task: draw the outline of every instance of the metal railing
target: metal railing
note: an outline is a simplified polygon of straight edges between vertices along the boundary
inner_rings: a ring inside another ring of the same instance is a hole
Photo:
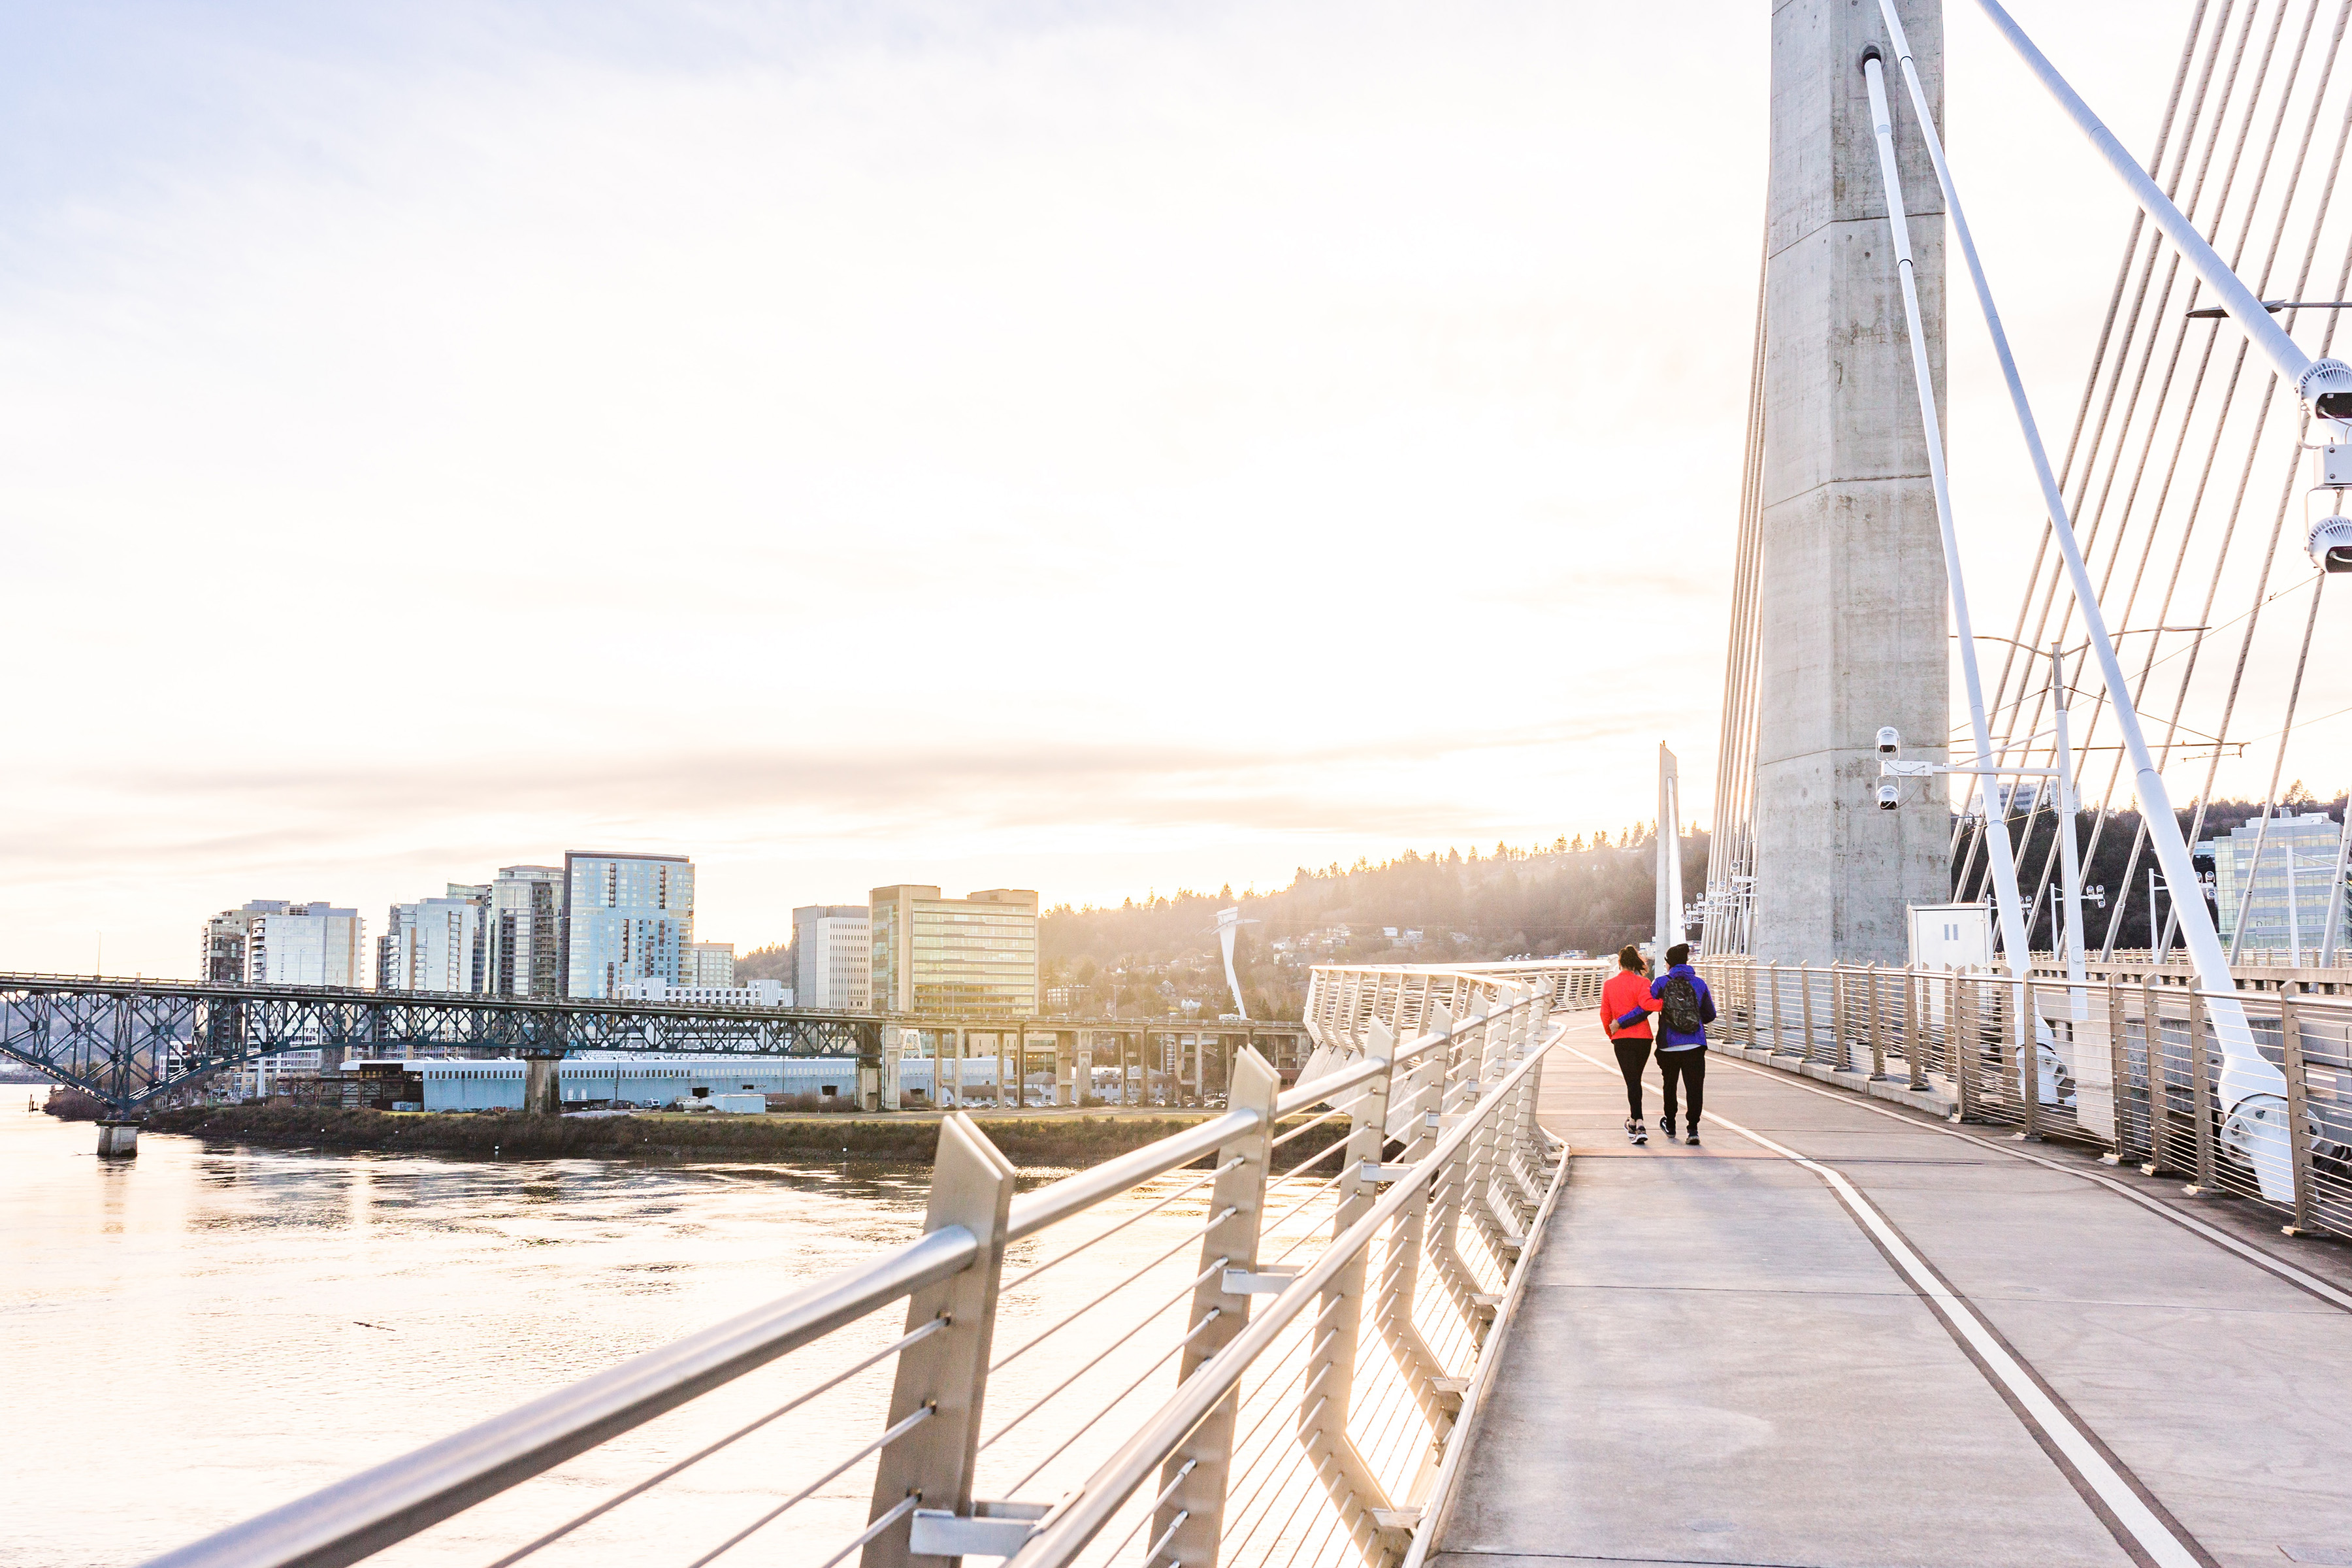
[[[2182,1173],[2192,1190],[2242,1196],[2290,1215],[2292,1229],[2352,1237],[2352,997],[2310,994],[2297,980],[2224,994],[2206,993],[2176,970],[2111,966],[2085,984],[2037,970],[2021,982],[2004,973],[1839,965],[1817,967],[1712,958],[1699,965],[1717,998],[1721,1042],[1779,1064],[1865,1081],[1895,1082],[1940,1097],[1958,1119],[2012,1126],[2030,1136],[2066,1135],[2090,1140],[2150,1174]],[[2209,1011],[2222,995],[2243,1009],[2260,1055],[2281,1073],[2284,1089],[2226,1100],[2221,1045]]]
[[[608,1519],[708,1458],[763,1432],[824,1433],[838,1450],[807,1474],[764,1488],[719,1538],[678,1558],[697,1568],[784,1521],[761,1546],[816,1567],[895,1568],[913,1557],[1004,1557],[1020,1568],[1127,1561],[1153,1567],[1353,1559],[1391,1568],[1415,1553],[1453,1471],[1454,1435],[1476,1399],[1491,1327],[1507,1311],[1563,1168],[1534,1115],[1559,975],[1486,970],[1427,972],[1428,986],[1392,986],[1354,1017],[1358,1050],[1289,1092],[1255,1050],[1236,1059],[1228,1110],[1181,1133],[1024,1194],[1013,1167],[966,1116],[944,1120],[920,1236],[773,1301],[154,1560],[175,1568],[316,1568],[361,1561],[788,1356],[803,1381],[716,1434],[665,1445],[662,1463],[566,1518],[541,1517],[495,1560],[509,1568],[557,1543],[592,1546]],[[1279,1173],[1294,1139],[1336,1122],[1346,1136]],[[904,1302],[903,1331],[891,1336],[876,1316]],[[1355,972],[1330,971],[1315,982],[1357,989]],[[1043,1237],[1067,1244],[1039,1258]]]

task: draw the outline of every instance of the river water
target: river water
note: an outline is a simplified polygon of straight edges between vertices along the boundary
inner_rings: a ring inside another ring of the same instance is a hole
[[[99,1162],[89,1123],[61,1123],[0,1100],[0,1375],[8,1419],[0,1564],[43,1568],[133,1563],[777,1296],[919,1231],[929,1171],[884,1165],[641,1164],[608,1161],[478,1162],[227,1146],[151,1134],[134,1162]],[[1169,1254],[1111,1305],[996,1375],[990,1413],[1022,1409],[1076,1371],[1081,1382],[982,1453],[982,1496],[1057,1496],[1101,1458],[1132,1416],[1168,1396],[1174,1376],[1157,1358],[1173,1342],[1205,1207],[1196,1193],[1149,1215],[1007,1301],[997,1330],[999,1355],[1159,1254]],[[887,1363],[531,1557],[532,1564],[628,1563],[634,1568],[692,1564],[881,1431]],[[896,1307],[396,1547],[376,1562],[482,1564],[891,1342],[905,1326]],[[821,1563],[864,1524],[871,1483],[870,1460],[717,1559],[725,1564]],[[1008,1275],[1190,1181],[1173,1178],[1014,1253]],[[1167,1299],[1166,1322],[1121,1346],[1114,1339]],[[1083,1419],[1116,1401],[1122,1411],[1087,1432]]]

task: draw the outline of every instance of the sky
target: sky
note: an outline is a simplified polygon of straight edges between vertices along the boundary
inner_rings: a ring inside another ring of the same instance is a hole
[[[698,935],[747,948],[789,938],[789,910],[900,881],[1038,888],[1051,903],[1287,882],[1297,866],[1613,830],[1653,816],[1655,745],[1680,753],[1689,816],[1709,816],[1763,184],[1769,6],[1695,0],[1669,30],[1642,9],[1589,3],[671,5],[196,4],[16,7],[0,56],[0,521],[11,722],[0,789],[0,969],[190,974],[204,916],[254,898],[322,899],[365,913],[577,848],[686,852],[699,865]],[[1948,133],[2029,382],[2056,424],[2071,414],[2129,212],[2119,191],[1969,5],[1950,6]],[[2036,510],[1987,353],[1955,326],[1949,426],[1978,595],[2008,619]],[[2188,4],[2021,0],[2014,11],[2131,146],[2149,140]],[[2352,777],[2346,722],[2312,771]]]

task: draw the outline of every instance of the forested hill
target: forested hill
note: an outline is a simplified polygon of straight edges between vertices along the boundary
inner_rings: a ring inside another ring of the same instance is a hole
[[[1065,992],[1047,1010],[1162,1016],[1190,1001],[1198,1014],[1212,1017],[1233,1007],[1213,935],[1217,910],[1237,904],[1247,921],[1235,962],[1253,1017],[1297,1017],[1310,965],[1336,962],[1431,963],[1580,952],[1599,957],[1650,935],[1654,893],[1652,833],[1646,826],[1588,843],[1580,838],[1535,848],[1403,855],[1393,860],[1298,869],[1290,886],[1274,893],[1181,890],[1107,908],[1055,908],[1044,917],[1045,984]],[[2144,848],[2129,872],[2130,896],[2120,900],[2140,821],[2129,811],[2080,818],[2085,885],[2107,888],[2109,903],[2089,910],[2086,926],[2094,946],[2104,941],[2110,914],[2121,913],[2116,946],[2139,949],[2149,943],[2146,887],[2151,858]],[[2022,844],[2021,881],[2029,899],[2042,887],[2054,838],[2054,815],[2011,818],[2011,837]],[[1695,829],[1681,840],[1685,899],[1696,902],[1705,888],[1709,838]],[[2217,799],[2207,808],[2200,837],[2210,838],[2260,816],[2261,803]],[[2325,810],[2340,823],[2346,801],[2318,802],[2298,783],[2282,798],[2281,811]],[[1983,861],[1979,853],[1955,868],[1965,897],[1982,896]],[[2050,942],[2048,903],[2041,901],[2033,936],[2037,949]],[[2182,807],[2179,818],[2188,831],[2195,808]]]
[[[1189,999],[1210,1016],[1232,1009],[1213,932],[1218,910],[1238,904],[1246,921],[1236,959],[1253,1016],[1297,1016],[1308,967],[1311,963],[1478,961],[1520,953],[1605,952],[1650,934],[1654,892],[1652,831],[1646,826],[1588,844],[1581,837],[1542,847],[1406,854],[1391,861],[1297,869],[1291,886],[1273,893],[1180,890],[1106,908],[1056,907],[1045,916],[1043,940],[1046,985],[1080,987],[1069,1007],[1161,1016]],[[1704,888],[1708,838],[1696,832],[1682,839],[1685,895],[1695,900]]]

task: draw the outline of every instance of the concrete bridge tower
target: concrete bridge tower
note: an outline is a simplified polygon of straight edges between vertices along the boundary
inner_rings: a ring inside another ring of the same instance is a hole
[[[1915,784],[1898,811],[1878,809],[1876,731],[1896,725],[1909,757],[1940,756],[1948,724],[1948,589],[1862,61],[1873,44],[1895,65],[1875,0],[1777,0],[1772,16],[1770,168],[1768,220],[1755,790],[1755,956],[1782,962],[1902,962],[1907,950],[1906,905],[1948,899],[1949,826],[1939,788],[1924,804]],[[1916,275],[1939,399],[1944,382],[1944,208],[1933,169],[1898,89],[1895,119]],[[1897,0],[1896,6],[1940,121],[1942,75],[1941,0]]]

